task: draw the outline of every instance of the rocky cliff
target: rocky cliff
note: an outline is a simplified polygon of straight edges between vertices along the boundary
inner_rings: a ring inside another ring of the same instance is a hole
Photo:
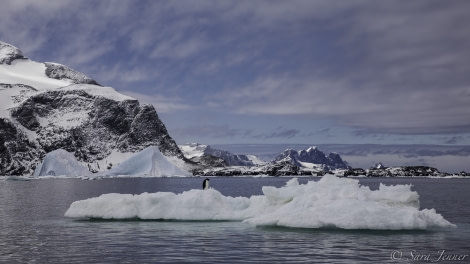
[[[136,153],[151,145],[156,145],[164,155],[186,160],[175,142],[170,136],[152,105],[142,105],[135,99],[121,94],[109,87],[103,87],[92,79],[66,66],[54,63],[38,63],[25,58],[20,50],[0,41],[0,175],[30,175],[47,153],[57,149],[63,149],[71,152],[93,172],[104,170],[111,161],[119,160],[120,154]]]
[[[287,149],[274,159],[275,162],[288,162],[298,167],[303,167],[316,168],[321,169],[326,171],[334,169],[346,169],[350,167],[345,161],[343,161],[339,154],[331,153],[327,155],[316,147],[310,147],[310,148],[298,151],[291,149]]]

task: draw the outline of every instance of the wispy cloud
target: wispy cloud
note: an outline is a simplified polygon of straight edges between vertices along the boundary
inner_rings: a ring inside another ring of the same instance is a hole
[[[272,139],[275,138],[288,138],[286,139],[292,138],[297,136],[302,132],[299,130],[290,128],[278,127],[275,131],[270,133],[264,134],[259,134],[254,136],[254,138]]]
[[[176,128],[172,132],[182,137],[186,137],[190,136],[192,138],[207,139],[211,138],[220,139],[232,138],[245,137],[251,137],[253,131],[250,129],[243,129],[231,127],[225,124],[219,125],[203,124],[205,125],[192,125],[184,127]]]
[[[136,92],[132,91],[118,91],[124,94],[130,96],[139,100],[139,102],[153,105],[159,113],[167,113],[184,110],[187,110],[191,108],[191,106],[184,103],[180,98],[174,97],[167,97],[160,95],[150,95]]]
[[[468,133],[470,126],[468,117],[470,96],[470,34],[469,1],[442,1],[438,0],[394,1],[353,0],[347,1],[311,0],[276,1],[223,1],[209,0],[187,1],[93,1],[34,1],[3,1],[0,11],[0,39],[17,46],[34,59],[60,62],[81,71],[105,85],[110,85],[156,106],[159,111],[169,113],[206,105],[212,106],[211,110],[253,117],[275,116],[282,121],[294,116],[301,116],[314,127],[315,120],[327,119],[365,135],[406,134],[410,135]],[[293,139],[307,134],[294,129],[270,132],[248,132],[233,123],[230,127],[214,126],[218,132],[200,131],[222,137],[251,137],[262,134],[266,137]],[[458,135],[446,143],[461,142]]]
[[[346,56],[340,59],[339,64],[329,64],[323,65],[312,63],[310,67],[325,67],[325,71],[304,74],[300,71],[283,74],[267,72],[245,86],[227,89],[213,98],[217,100],[224,100],[238,112],[247,114],[304,115],[333,118],[340,124],[359,128],[372,132],[408,134],[449,133],[469,132],[470,122],[465,113],[469,113],[470,85],[470,63],[470,51],[464,47],[470,44],[470,36],[465,31],[463,25],[470,25],[470,19],[465,15],[464,6],[470,7],[468,2],[451,2],[456,5],[432,1],[416,1],[399,5],[393,2],[381,3],[353,1],[358,5],[352,8],[344,18],[348,23],[338,25],[337,31],[346,32],[339,40],[338,45],[333,51],[339,51]],[[341,64],[349,64],[351,68],[342,68]]]

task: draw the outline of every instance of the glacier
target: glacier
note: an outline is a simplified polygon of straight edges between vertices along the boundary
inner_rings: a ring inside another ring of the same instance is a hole
[[[276,226],[300,228],[331,228],[354,229],[402,230],[456,227],[433,209],[419,209],[419,196],[417,192],[411,190],[411,185],[404,185],[386,186],[381,184],[378,190],[372,190],[368,187],[361,186],[356,179],[339,178],[333,175],[326,175],[318,181],[310,181],[305,184],[300,184],[296,178],[289,180],[285,186],[279,188],[268,186],[262,187],[263,195],[254,195],[250,197],[234,197],[226,196],[212,188],[205,190],[190,190],[179,193],[166,192],[146,193],[135,195],[130,194],[108,193],[101,196],[73,202],[65,213],[65,217],[82,218],[115,219],[133,219],[174,220],[239,221],[256,226]]]

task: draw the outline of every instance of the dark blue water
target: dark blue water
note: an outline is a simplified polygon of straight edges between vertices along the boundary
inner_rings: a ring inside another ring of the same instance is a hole
[[[467,244],[470,240],[470,179],[389,178],[379,179],[364,178],[359,181],[375,190],[381,182],[392,184],[411,183],[419,194],[422,208],[434,208],[448,220],[459,226],[454,229],[446,229],[419,231],[382,231],[326,229],[299,229],[266,227],[260,228],[239,222],[171,221],[88,221],[66,218],[62,215],[73,201],[94,197],[104,193],[134,193],[165,191],[178,192],[201,187],[202,178],[137,178],[133,179],[109,179],[90,181],[75,179],[55,179],[24,181],[0,181],[0,263],[225,263],[470,263],[470,248]],[[289,178],[213,178],[210,185],[226,196],[249,196],[261,193],[261,186],[283,186]],[[319,178],[299,178],[300,183]],[[457,259],[450,261],[442,259],[451,257]]]

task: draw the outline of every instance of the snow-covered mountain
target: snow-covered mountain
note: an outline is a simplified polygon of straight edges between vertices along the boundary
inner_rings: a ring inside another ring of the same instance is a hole
[[[275,162],[288,162],[296,166],[303,168],[307,168],[320,170],[341,169],[346,169],[350,166],[344,161],[343,161],[339,154],[335,153],[331,153],[327,155],[316,147],[313,146],[307,149],[297,151],[292,149],[287,149],[274,159]]]
[[[262,162],[254,156],[247,155],[241,154],[234,154],[228,151],[215,148],[210,146],[197,143],[189,143],[184,145],[180,145],[180,149],[182,150],[185,156],[195,162],[200,162],[204,163],[210,160],[213,167],[215,163],[219,163],[217,167],[225,165],[232,166],[253,166]]]
[[[193,143],[180,146],[185,155],[195,162],[199,162],[204,158],[211,157],[221,159],[225,163],[218,166],[204,166],[194,169],[193,173],[197,175],[211,175],[224,176],[247,175],[267,175],[274,176],[297,175],[322,175],[326,172],[337,171],[345,171],[351,167],[336,153],[331,153],[327,155],[315,147],[297,151],[296,150],[288,149],[281,153],[273,160],[269,162],[264,162],[254,155],[247,155],[233,154],[228,151],[216,149],[206,145]]]
[[[15,47],[9,44],[0,41],[0,64],[6,64],[10,65],[12,61],[16,60],[17,59],[23,59],[24,57],[22,51]]]
[[[20,49],[0,41],[0,175],[30,175],[48,153],[58,149],[63,149],[72,153],[81,162],[93,172],[102,171],[113,165],[150,146],[158,146],[159,150],[166,156],[187,160],[167,131],[152,105],[140,105],[136,99],[119,93],[110,87],[103,87],[92,79],[66,66],[55,63],[42,63],[33,61],[25,57]]]

